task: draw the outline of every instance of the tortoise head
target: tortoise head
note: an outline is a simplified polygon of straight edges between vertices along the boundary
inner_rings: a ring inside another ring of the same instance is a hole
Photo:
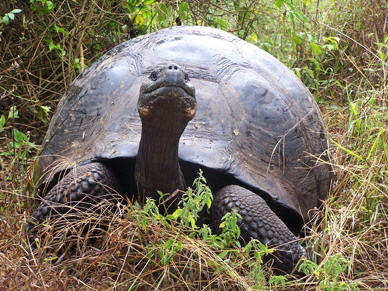
[[[184,190],[186,187],[185,181],[178,162],[178,146],[180,137],[189,121],[193,118],[196,112],[196,104],[195,91],[189,79],[188,74],[175,64],[169,64],[156,67],[151,73],[149,77],[145,79],[141,86],[137,105],[142,124],[142,131],[138,154],[136,160],[135,177],[137,185],[139,201],[145,202],[145,198],[150,196],[159,201],[158,189],[164,193],[172,193],[177,189]]]
[[[193,118],[196,112],[196,105],[195,90],[189,79],[188,75],[181,67],[176,64],[171,63],[166,65],[159,66],[152,71],[148,78],[145,79],[141,86],[138,102],[138,111],[143,123],[153,124],[159,127],[168,126],[169,123],[180,124],[184,126]]]

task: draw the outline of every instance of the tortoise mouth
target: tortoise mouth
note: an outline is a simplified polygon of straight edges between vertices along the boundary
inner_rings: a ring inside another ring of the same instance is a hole
[[[151,106],[155,103],[164,99],[168,102],[171,101],[175,101],[179,103],[182,103],[190,107],[196,100],[195,96],[193,91],[186,87],[177,85],[166,85],[164,86],[160,86],[146,90],[142,94],[142,104],[147,106]]]
[[[188,86],[184,83],[176,83],[170,82],[172,83],[161,83],[153,84],[147,88],[146,87],[142,93],[143,94],[162,95],[161,93],[165,93],[160,91],[160,90],[164,90],[168,88],[172,91],[177,90],[182,89],[186,95],[190,96],[195,99],[195,91],[193,87],[192,86]]]
[[[174,115],[181,115],[189,119],[193,118],[196,112],[196,99],[194,95],[184,87],[173,85],[175,86],[170,86],[160,86],[151,90],[146,91],[142,93],[141,98],[139,98],[138,110],[140,115],[144,117],[151,115],[153,111],[166,112],[166,117]]]
[[[166,118],[182,116],[185,119],[192,119],[196,111],[196,104],[195,89],[190,82],[188,75],[177,64],[170,64],[156,67],[147,79],[145,79],[141,87],[138,102],[138,110],[141,117],[146,117],[150,116],[156,118]]]

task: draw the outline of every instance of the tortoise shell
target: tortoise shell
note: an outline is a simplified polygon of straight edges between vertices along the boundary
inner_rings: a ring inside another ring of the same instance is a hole
[[[290,226],[287,220],[291,213],[298,213],[300,218],[306,219],[309,210],[319,205],[319,201],[325,197],[329,189],[331,178],[330,167],[328,163],[328,144],[323,121],[318,107],[309,91],[291,71],[268,53],[226,32],[207,27],[190,27],[178,26],[132,39],[112,49],[76,78],[60,101],[47,133],[39,161],[41,181],[47,182],[53,174],[90,161],[109,161],[121,159],[133,163],[137,154],[141,132],[141,123],[137,110],[139,87],[155,66],[172,62],[179,65],[187,72],[196,91],[197,113],[180,138],[179,155],[184,175],[191,178],[193,169],[201,168],[220,175],[219,180],[231,180],[242,185],[261,195],[295,233],[301,227],[302,219]],[[134,173],[125,173],[132,177]]]

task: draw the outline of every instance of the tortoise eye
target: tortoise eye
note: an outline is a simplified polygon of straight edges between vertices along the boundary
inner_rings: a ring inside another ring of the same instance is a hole
[[[158,73],[155,71],[153,71],[150,76],[149,78],[153,81],[156,81],[158,78]]]

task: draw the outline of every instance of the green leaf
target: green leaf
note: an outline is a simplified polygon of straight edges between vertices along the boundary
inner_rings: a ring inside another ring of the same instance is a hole
[[[58,259],[58,257],[56,256],[51,256],[47,258],[44,258],[44,261],[47,262],[52,262]]]
[[[141,16],[143,15],[137,14],[134,18],[133,20],[135,24],[135,25],[139,26],[143,24],[144,22],[144,18]]]
[[[61,46],[56,44],[51,40],[49,40],[49,50],[52,51],[54,49],[60,51],[60,52],[62,56],[66,55],[66,51],[65,50],[61,48]]]
[[[171,216],[176,220],[181,214],[183,210],[180,208],[178,208],[178,210],[177,208]]]
[[[55,24],[54,25],[53,27],[54,29],[57,33],[61,33],[67,36],[68,34],[69,36],[69,32],[63,28],[60,27]]]
[[[56,49],[56,46],[51,40],[49,43],[49,50],[52,51],[55,47]]]
[[[306,66],[304,66],[304,69],[311,78],[314,79],[314,72]]]
[[[294,12],[298,19],[304,23],[307,21],[307,17],[298,9],[294,11]]]
[[[226,22],[222,19],[217,19],[218,25],[219,23],[219,28],[223,30],[227,30],[228,26]]]
[[[2,22],[6,24],[9,24],[9,18],[6,14],[2,19]]]
[[[26,140],[28,140],[27,136],[22,132],[18,130],[15,128],[13,128],[13,136],[15,140],[17,143],[21,143]]]
[[[358,116],[358,112],[355,104],[350,100],[349,99],[350,106],[352,110],[352,111],[356,118]]]
[[[285,288],[286,282],[286,277],[279,275],[273,275],[268,282],[271,285],[278,286],[280,282],[282,288]]]
[[[212,195],[207,195],[206,198],[206,203],[209,210],[211,207],[212,201],[212,197],[213,199]]]
[[[317,60],[313,58],[309,58],[310,61],[314,64],[315,68],[317,71],[321,71],[321,67],[319,61],[317,61]]]
[[[307,259],[303,259],[302,263],[300,265],[299,264],[298,271],[302,271],[303,273],[307,275],[311,274],[315,272],[317,272],[318,266],[316,263],[311,261]]]
[[[189,217],[189,221],[191,224],[191,228],[194,229],[195,229],[196,225],[195,219],[191,216]]]
[[[294,32],[293,33],[293,38],[296,45],[298,45],[302,43],[303,42],[303,38],[302,38],[297,34]]]
[[[300,80],[301,78],[301,68],[294,68],[291,70],[293,70],[296,75],[297,75]]]
[[[6,120],[4,115],[1,115],[0,120],[0,132],[3,131],[3,130]]]
[[[292,15],[295,15],[299,20],[303,22],[303,23],[307,21],[307,17],[297,8],[294,5],[290,0],[283,0],[282,2],[286,3],[286,4],[289,8],[292,13]]]
[[[178,241],[177,244],[173,249],[174,252],[181,250],[182,250],[182,242],[180,241]]]
[[[40,106],[39,114],[38,115],[38,119],[42,121],[45,121],[48,117],[48,113],[50,112],[51,108],[50,106]]]
[[[221,252],[218,256],[222,259],[229,253],[226,249],[225,251]]]
[[[8,119],[20,118],[19,117],[18,111],[16,107],[16,106],[11,106],[10,111],[9,109]]]
[[[161,264],[164,266],[168,264],[172,258],[173,254],[174,253],[170,253],[166,255],[161,259]]]
[[[54,5],[53,2],[49,1],[46,2],[46,4],[49,11],[50,9],[50,11],[54,9]]]
[[[168,15],[168,9],[166,4],[162,3],[161,5],[160,3],[158,17],[159,22],[162,22],[166,20]]]
[[[244,250],[245,254],[249,254],[252,249],[252,239],[244,248]]]
[[[189,6],[187,2],[181,2],[179,5],[178,9],[178,13],[177,11],[179,17],[182,21],[187,19],[188,18],[188,14],[190,11]]]
[[[312,50],[313,55],[321,55],[323,52],[320,46],[317,44],[313,42],[310,42],[310,46]]]
[[[370,150],[369,151],[368,155],[366,160],[368,161],[370,158],[378,143],[380,137],[385,131],[385,129],[381,129],[376,138]],[[1,123],[0,126],[1,128]]]
[[[275,0],[274,3],[279,9],[284,3],[284,0]]]
[[[2,114],[0,118],[0,127],[4,127],[6,120],[5,116]]]
[[[170,239],[164,243],[164,249],[168,249],[173,245],[174,241],[171,239]]]
[[[295,22],[294,12],[293,14],[292,11],[288,11],[286,14],[286,16],[289,20],[291,22],[294,24]]]
[[[349,154],[355,157],[359,160],[361,161],[365,161],[361,156],[354,152],[349,149],[346,148],[341,145],[333,140],[332,141],[335,145]]]

